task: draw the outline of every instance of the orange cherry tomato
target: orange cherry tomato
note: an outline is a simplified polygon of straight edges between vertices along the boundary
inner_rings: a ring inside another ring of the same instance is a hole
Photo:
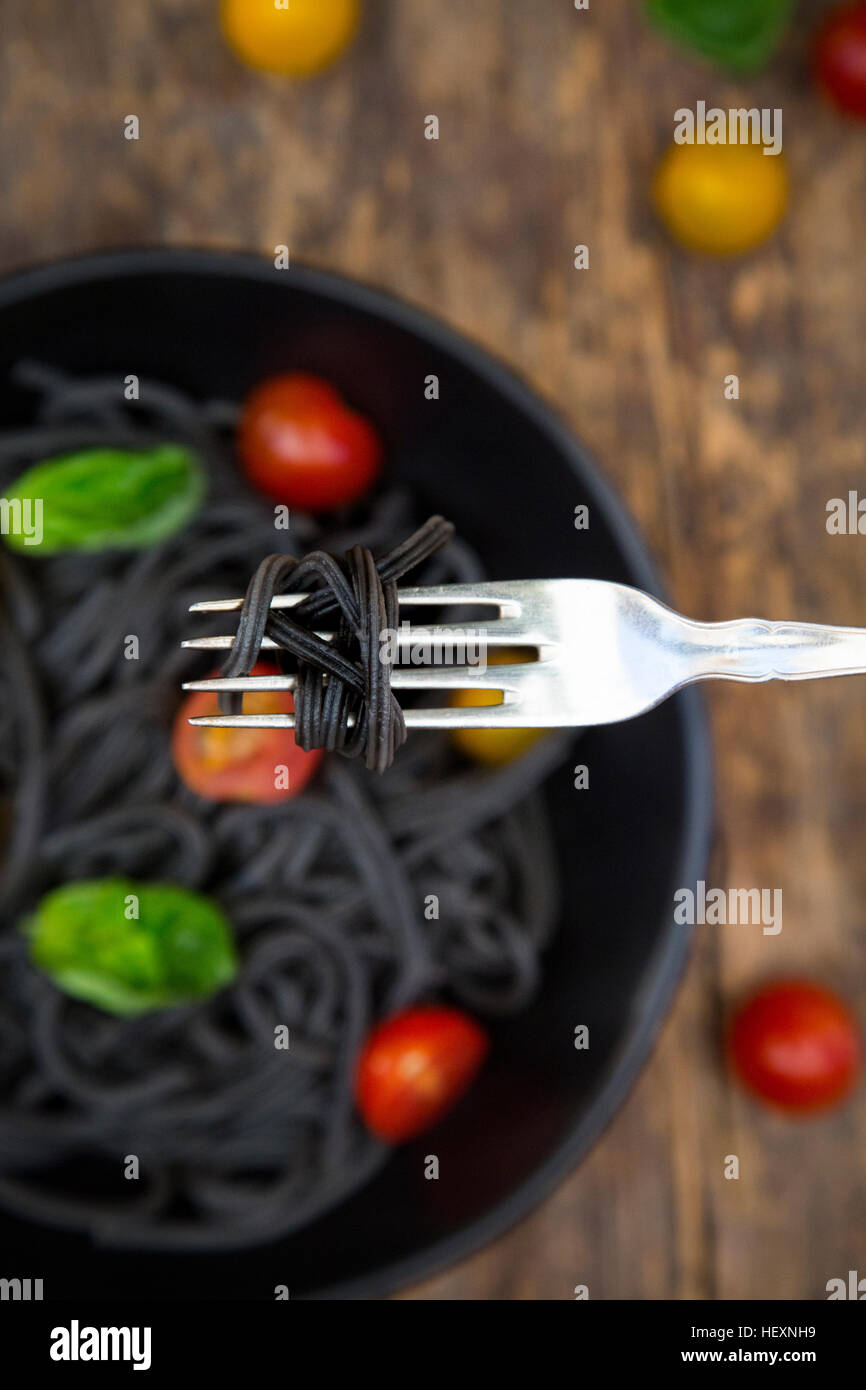
[[[672,144],[657,168],[652,188],[656,209],[671,235],[684,247],[695,252],[723,257],[740,255],[752,250],[771,237],[783,218],[789,200],[789,174],[784,154],[765,156],[762,146],[753,144],[708,146]]]
[[[382,470],[383,448],[375,428],[363,417],[350,409],[332,386],[321,378],[305,373],[287,373],[267,380],[254,390],[244,404],[239,428],[238,447],[245,473],[255,486],[278,501],[308,511],[330,511],[355,501],[372,488]]]
[[[467,758],[486,766],[500,766],[521,756],[547,733],[543,729],[502,727],[495,729],[467,728],[455,730],[451,736],[454,743]],[[455,707],[461,708],[502,704],[501,693],[485,689],[463,688],[454,691],[450,703]],[[519,648],[491,648],[487,655],[487,666],[507,664],[524,664],[532,659],[531,653]]]
[[[401,1143],[432,1127],[459,1100],[474,1079],[490,1049],[486,1034],[474,1020],[454,1008],[441,1006],[413,1007],[386,1020],[371,1032],[359,1060],[356,1078],[356,1097],[359,1110],[368,1128],[386,1142]]]
[[[742,1006],[733,1019],[728,1038],[729,1055],[737,1075],[751,1091],[770,1104],[796,1113],[827,1109],[840,1101],[852,1088],[860,1067],[860,1041],[857,1025],[846,1003],[821,985],[796,980],[778,982],[761,989]]]
[[[176,716],[172,736],[172,754],[176,770],[187,787],[207,800],[272,804],[292,798],[303,790],[321,762],[322,750],[306,752],[297,747],[291,729],[224,729],[190,725],[188,719],[218,712],[217,696],[208,692],[194,692],[185,699]],[[290,713],[293,709],[291,692],[254,692],[243,697],[246,713]],[[278,674],[278,667],[261,663],[254,668],[254,675]]]
[[[317,73],[337,59],[355,37],[361,13],[360,0],[221,0],[221,23],[226,39],[241,60],[254,68],[290,77],[304,77]]]

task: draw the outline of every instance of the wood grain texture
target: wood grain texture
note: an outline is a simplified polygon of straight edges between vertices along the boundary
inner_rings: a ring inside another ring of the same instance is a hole
[[[295,257],[372,280],[432,310],[508,360],[559,406],[623,493],[668,576],[677,606],[705,620],[753,614],[859,624],[866,621],[866,538],[826,535],[825,502],[864,485],[866,128],[844,123],[814,97],[806,68],[807,31],[827,5],[813,3],[770,70],[742,84],[724,77],[645,30],[637,4],[592,2],[586,13],[561,0],[368,0],[361,38],[340,66],[299,86],[244,71],[221,44],[213,1],[3,0],[0,270],[100,247],[163,243],[263,249],[286,242]],[[773,938],[751,927],[699,928],[691,968],[652,1060],[631,1098],[589,1159],[542,1209],[490,1249],[406,1295],[426,1299],[568,1299],[579,1282],[596,1298],[822,1298],[828,1278],[866,1267],[866,1111],[862,1095],[835,1117],[796,1126],[762,1112],[730,1087],[719,1065],[717,1036],[726,1008],[756,977],[805,970],[839,986],[866,1017],[866,903],[864,685],[854,680],[808,686],[719,687],[711,693],[719,776],[719,842],[712,882],[784,889],[784,930]],[[654,162],[672,136],[674,110],[702,98],[716,105],[782,106],[795,191],[790,216],[772,245],[732,265],[692,260],[672,249],[655,223],[646,193]],[[590,245],[590,270],[573,270],[572,247]],[[123,140],[123,117],[140,116],[141,141]],[[724,1156],[740,1156],[741,1180],[724,1181]],[[738,373],[742,399],[724,400],[723,378]],[[439,116],[441,140],[423,139],[424,116]]]

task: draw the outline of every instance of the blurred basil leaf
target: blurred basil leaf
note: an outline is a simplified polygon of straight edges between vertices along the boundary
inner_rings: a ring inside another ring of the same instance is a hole
[[[72,883],[53,890],[42,899],[34,915],[25,923],[32,961],[64,992],[118,1016],[134,1016],[208,997],[232,981],[238,969],[230,925],[217,904],[204,895],[169,884],[139,884],[121,877]]]
[[[742,72],[754,71],[769,59],[782,35],[793,8],[793,0],[648,0],[648,11],[650,18],[656,26],[678,40],[693,47],[708,58]]]
[[[6,491],[5,499],[10,505],[31,503],[27,516],[33,518],[33,504],[41,504],[41,538],[37,544],[10,528],[4,539],[14,549],[37,556],[48,556],[71,551],[92,552],[113,549],[142,548],[160,542],[180,530],[196,512],[205,494],[205,476],[194,454],[179,445],[167,444],[143,451],[101,448],[51,459],[33,465]]]

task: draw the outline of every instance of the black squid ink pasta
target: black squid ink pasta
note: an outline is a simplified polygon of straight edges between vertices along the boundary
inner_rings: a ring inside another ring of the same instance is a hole
[[[540,786],[568,749],[559,734],[543,738],[522,757],[494,770],[468,768],[440,733],[416,734],[401,747],[400,716],[389,705],[355,761],[327,754],[315,779],[296,798],[274,805],[227,804],[200,799],[177,779],[168,740],[183,681],[207,674],[207,658],[179,646],[191,634],[190,603],[242,594],[263,555],[356,552],[358,566],[395,551],[425,516],[407,490],[389,485],[328,528],[299,512],[286,533],[275,529],[273,508],[248,488],[233,460],[234,406],[194,401],[175,388],[143,380],[140,402],[126,402],[117,376],[77,378],[32,362],[17,369],[17,384],[34,393],[34,422],[0,434],[0,492],[30,463],[81,448],[150,446],[169,440],[191,448],[207,470],[208,497],[185,529],[148,549],[34,557],[0,546],[0,1203],[24,1218],[86,1233],[101,1244],[155,1250],[232,1249],[276,1239],[315,1219],[365,1182],[390,1153],[359,1121],[352,1084],[358,1050],[374,1022],[414,1002],[446,999],[487,1019],[521,1010],[533,997],[557,911],[558,874]],[[47,889],[105,875],[173,883],[211,895],[230,921],[240,961],[235,981],[207,1000],[130,1018],[113,1016],[62,992],[32,963],[20,925]],[[439,521],[422,535],[411,583],[467,582],[483,577],[478,557],[458,537],[443,548]],[[229,666],[245,671],[263,611],[252,602]],[[308,740],[324,730],[332,748],[350,735],[310,697]],[[287,558],[258,573],[259,591],[295,564]],[[225,618],[196,618],[196,632],[218,632]],[[439,895],[439,916],[427,921],[422,906],[430,894]],[[139,1159],[139,1180],[122,1177],[126,1155]],[[273,1036],[280,1025],[290,1031],[290,1049],[276,1050]],[[138,639],[136,660],[122,655],[130,633]]]
[[[453,539],[454,527],[437,515],[378,562],[369,547],[353,545],[342,562],[323,551],[313,551],[302,560],[278,554],[265,558],[248,586],[231,651],[221,670],[227,676],[248,675],[256,664],[265,635],[300,662],[294,697],[296,743],[306,751],[321,747],[352,757],[364,754],[367,768],[385,773],[407,736],[400,705],[390,688],[387,662],[382,661],[380,635],[398,625],[397,581]],[[304,593],[311,579],[321,585],[290,613],[270,610],[274,594]],[[333,642],[317,636],[311,625],[336,616],[340,617]],[[240,713],[243,698],[232,692],[222,701],[227,712]]]

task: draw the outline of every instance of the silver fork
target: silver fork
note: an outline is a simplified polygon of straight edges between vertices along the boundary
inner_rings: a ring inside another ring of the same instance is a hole
[[[866,673],[866,629],[752,619],[707,623],[687,619],[644,592],[621,584],[598,580],[564,579],[491,582],[400,589],[400,606],[490,605],[493,617],[489,625],[468,627],[451,623],[425,627],[405,625],[395,634],[400,650],[420,644],[440,653],[463,638],[476,638],[490,648],[535,647],[538,659],[523,664],[395,667],[390,683],[395,690],[481,689],[501,695],[501,703],[463,707],[406,709],[405,718],[409,728],[577,727],[622,721],[646,712],[686,685],[709,679],[756,682]],[[295,688],[293,675],[206,679],[187,683],[183,689],[198,691],[283,691]],[[220,727],[294,727],[292,714],[209,715],[191,719],[190,724]],[[232,647],[231,635],[184,641],[184,648],[222,651]],[[242,607],[241,598],[197,603],[190,612],[236,612]],[[271,608],[289,608],[302,601],[306,594],[275,596]],[[275,648],[266,638],[262,648]]]

